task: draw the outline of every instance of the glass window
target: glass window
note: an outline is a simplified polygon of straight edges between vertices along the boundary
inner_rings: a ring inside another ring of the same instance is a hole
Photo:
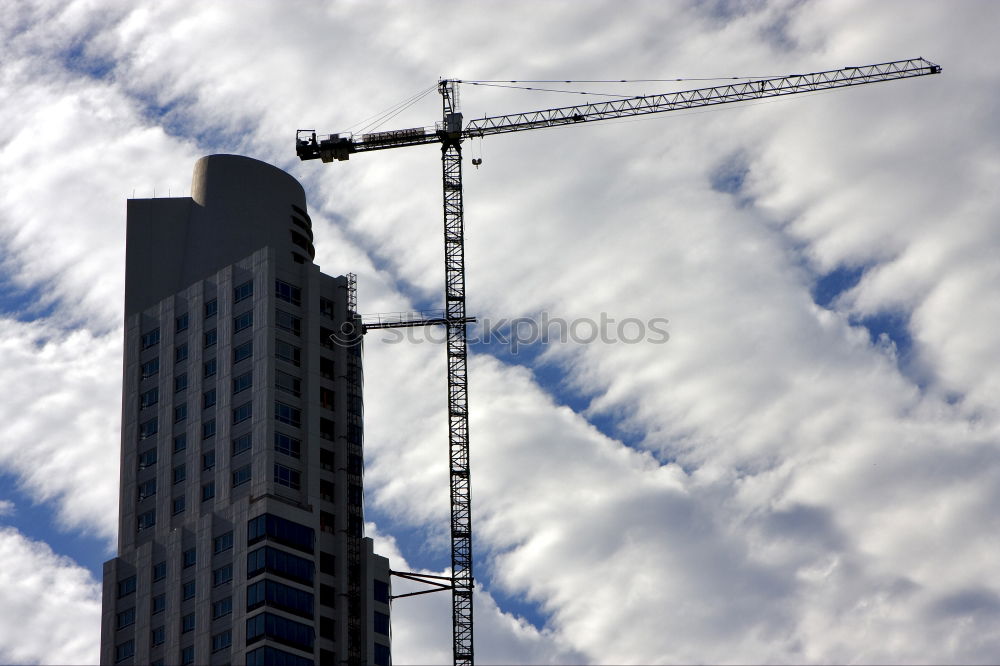
[[[374,666],[390,666],[391,663],[390,648],[377,642],[373,644],[374,652]]]
[[[196,594],[196,584],[194,580],[186,582],[182,585],[182,600],[187,600],[193,598]]]
[[[335,365],[333,360],[325,357],[320,357],[320,373],[324,378],[333,379],[335,376]]]
[[[206,409],[215,405],[217,400],[217,396],[216,389],[211,389],[203,392],[203,408],[207,408]]]
[[[182,495],[173,499],[172,506],[172,511],[173,515],[175,515],[184,512],[185,508],[185,497]]]
[[[154,583],[165,578],[166,574],[166,561],[162,561],[153,565],[152,570],[152,579]]]
[[[386,581],[376,580],[373,581],[374,585],[374,599],[375,601],[388,604],[390,596],[390,590],[389,585]]]
[[[311,652],[314,644],[314,630],[312,626],[291,620],[271,613],[266,612],[250,618],[246,622],[246,636],[248,644],[266,637]]]
[[[204,341],[204,347],[206,348],[214,346],[217,342],[217,332],[214,328],[205,332],[203,337]]]
[[[188,385],[188,380],[187,373],[182,373],[174,377],[174,391],[178,392],[182,391],[186,389]]]
[[[175,363],[185,361],[188,357],[188,345],[185,343],[176,346],[175,351]]]
[[[215,453],[214,449],[205,452],[202,456],[202,470],[208,470],[214,468],[216,459]]]
[[[271,580],[261,580],[247,587],[246,594],[248,612],[264,605],[277,608],[304,617],[312,618],[314,614],[314,597],[312,593],[303,591]]]
[[[251,340],[234,347],[233,354],[233,362],[234,364],[251,357],[253,352],[252,340]]]
[[[280,664],[284,666],[313,666],[313,659],[303,657],[269,646],[264,646],[246,653],[246,662],[248,666],[264,666],[270,664]],[[332,651],[320,650],[321,664],[330,664],[335,663],[335,659],[331,657],[323,659],[326,654],[333,655]]]
[[[151,614],[154,615],[164,611],[166,607],[166,595],[162,593],[158,595],[156,595],[152,598],[151,609]]]
[[[232,484],[234,488],[248,482],[251,478],[251,466],[248,464],[233,471],[232,476]]]
[[[276,279],[275,288],[275,296],[279,299],[295,305],[301,305],[301,288]]]
[[[379,611],[374,611],[373,623],[375,632],[381,634],[388,636],[390,632],[389,621],[389,616],[386,614]]]
[[[250,401],[244,403],[233,409],[232,420],[234,425],[244,421],[252,417],[252,402]]]
[[[193,612],[183,615],[181,621],[181,632],[186,633],[194,630],[195,626],[195,615]]]
[[[141,531],[153,527],[155,524],[155,509],[152,509],[137,516],[137,531]]]
[[[231,581],[232,577],[232,564],[227,564],[213,571],[213,586],[217,586]]]
[[[158,431],[158,419],[155,417],[146,421],[139,426],[139,439],[141,440],[154,436]]]
[[[165,626],[160,626],[155,628],[151,632],[151,646],[157,646],[163,644],[165,641]]]
[[[234,317],[233,329],[234,333],[237,333],[253,326],[253,311],[247,311]]]
[[[301,380],[293,375],[277,370],[275,371],[275,384],[276,388],[295,396],[299,396],[301,391]]]
[[[251,370],[238,376],[233,379],[233,393],[235,394],[252,387],[252,382],[253,374]]]
[[[296,458],[300,458],[301,440],[276,431],[274,440],[275,450],[280,453]]]
[[[181,464],[173,468],[173,476],[172,474],[173,483],[176,484],[180,483],[184,481],[186,477],[186,468],[185,464]]]
[[[156,493],[156,479],[154,478],[146,481],[142,482],[137,485],[137,498],[139,502],[155,495]]]
[[[187,407],[186,403],[182,403],[175,406],[174,409],[174,422],[176,423],[187,419]]]
[[[301,319],[292,314],[279,309],[276,312],[275,326],[279,329],[288,332],[294,335],[299,336],[301,332]]]
[[[320,464],[321,468],[332,472],[335,468],[335,452],[330,450],[320,448]]]
[[[313,585],[314,573],[314,565],[312,561],[271,547],[265,546],[247,554],[247,576],[248,580],[265,571],[284,578],[309,585]]]
[[[290,363],[296,366],[300,366],[300,360],[301,352],[300,348],[280,340],[275,340],[275,355],[277,359]]]
[[[323,408],[330,410],[334,410],[335,400],[335,394],[333,390],[324,387],[320,387],[320,403]]]
[[[232,640],[231,630],[226,630],[218,634],[212,636],[212,651],[215,652],[222,650],[231,646]]]
[[[230,531],[218,536],[214,538],[214,552],[217,554],[229,549],[233,547],[233,532]]]
[[[184,313],[176,318],[175,323],[175,331],[179,332],[183,331],[187,329],[189,324],[189,317],[187,313]]]
[[[118,598],[124,597],[135,592],[136,586],[136,578],[134,575],[126,578],[118,582]]]
[[[216,432],[216,424],[215,419],[211,419],[202,423],[202,436],[203,440],[208,439],[214,436]]]
[[[253,282],[250,280],[234,287],[234,302],[239,302],[253,295]]]
[[[160,329],[156,328],[146,333],[141,336],[141,348],[144,350],[154,346],[158,344],[160,340]]]
[[[157,461],[157,452],[155,448],[139,453],[138,458],[138,469],[141,470],[155,465]]]
[[[186,449],[187,445],[187,440],[186,433],[180,433],[173,438],[173,450],[175,454]]]
[[[215,497],[215,485],[214,480],[213,482],[209,482],[203,485],[201,495],[202,501],[207,501]]]
[[[158,388],[155,387],[140,394],[139,407],[141,410],[157,404],[158,400]]]
[[[331,319],[335,318],[335,304],[332,300],[325,298],[320,297],[320,311],[322,315]]]
[[[232,597],[227,597],[213,603],[213,619],[217,619],[231,613],[232,611]]]
[[[115,649],[115,661],[119,662],[134,656],[134,640],[130,639],[117,645]]]
[[[314,552],[315,538],[315,533],[313,529],[305,525],[271,514],[263,514],[248,521],[247,532],[247,544],[251,545],[265,538],[290,547],[310,553]]]
[[[232,440],[232,455],[234,456],[251,449],[252,445],[252,438],[250,433],[247,433]]]
[[[301,424],[301,410],[281,402],[275,402],[275,418],[278,422],[287,424],[297,427]]]
[[[217,370],[217,363],[215,358],[206,361],[203,365],[204,373],[204,377],[209,377],[215,375]]]
[[[187,666],[194,663],[195,658],[194,647],[192,646],[188,646],[181,649],[181,662],[182,666]]]
[[[192,566],[196,564],[196,548],[191,548],[186,550],[182,554],[182,564],[184,568]]]
[[[159,361],[157,357],[142,364],[140,368],[141,374],[141,378],[144,379],[154,376],[158,373],[159,367]]]
[[[205,317],[208,318],[213,316],[217,314],[218,308],[218,304],[216,299],[213,299],[206,302],[204,306]]]
[[[300,479],[301,475],[299,471],[293,469],[279,464],[274,464],[274,480],[276,484],[288,487],[297,491],[300,487]]]
[[[135,608],[133,607],[124,610],[117,613],[116,620],[117,629],[120,630],[135,623]]]

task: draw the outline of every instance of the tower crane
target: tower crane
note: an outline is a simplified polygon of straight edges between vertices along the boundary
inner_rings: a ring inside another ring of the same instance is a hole
[[[451,522],[451,577],[438,582],[442,577],[400,574],[407,578],[421,580],[435,587],[428,591],[452,590],[453,656],[455,665],[473,665],[473,581],[467,378],[467,324],[472,320],[466,316],[462,166],[462,141],[490,135],[554,127],[833,89],[941,73],[941,66],[920,58],[777,77],[683,91],[474,119],[465,124],[459,108],[458,87],[462,80],[444,79],[437,84],[442,100],[442,120],[433,126],[367,133],[357,137],[349,132],[318,137],[314,130],[297,130],[296,151],[300,160],[343,161],[356,153],[440,143],[442,155],[445,270],[445,316],[421,320],[383,321],[366,327],[375,328],[439,324],[446,326]],[[354,645],[348,651],[359,654],[360,646]]]

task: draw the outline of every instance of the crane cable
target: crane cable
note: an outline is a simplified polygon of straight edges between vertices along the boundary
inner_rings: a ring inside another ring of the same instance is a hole
[[[568,84],[575,83],[664,83],[668,82],[746,80],[775,78],[771,76],[734,76],[730,77],[696,77],[665,79],[629,79],[607,80],[466,80],[456,79],[456,82],[471,85],[517,89],[533,91],[613,97],[618,98],[640,96],[642,95],[622,95],[622,93],[609,93],[590,91],[570,90],[519,85],[512,84],[539,83],[557,84],[562,83]]]
[[[399,102],[348,127],[346,131],[352,131],[352,128],[357,128],[356,133],[361,134],[378,128],[410,107],[438,88],[436,84],[430,86]]]

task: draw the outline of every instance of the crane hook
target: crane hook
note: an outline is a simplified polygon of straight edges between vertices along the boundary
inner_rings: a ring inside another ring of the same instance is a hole
[[[475,166],[478,170],[478,168],[482,163],[482,159],[480,158],[472,158],[471,162],[473,166]]]

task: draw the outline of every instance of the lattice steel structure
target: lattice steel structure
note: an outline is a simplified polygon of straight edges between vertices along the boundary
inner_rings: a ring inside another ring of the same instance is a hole
[[[348,160],[351,154],[393,148],[440,143],[442,152],[443,198],[445,254],[445,317],[367,324],[362,329],[441,324],[447,326],[448,399],[452,564],[451,586],[435,582],[433,576],[394,573],[433,586],[425,592],[452,589],[454,664],[473,665],[473,584],[467,374],[466,312],[461,144],[464,139],[491,135],[687,109],[868,84],[940,73],[941,67],[922,58],[869,65],[763,79],[658,95],[629,97],[610,101],[474,119],[463,127],[458,97],[458,80],[441,80],[437,88],[442,97],[442,121],[433,127],[420,127],[364,134],[359,137],[349,133],[318,137],[314,130],[298,130],[295,149],[301,160],[320,159],[324,162]]]

